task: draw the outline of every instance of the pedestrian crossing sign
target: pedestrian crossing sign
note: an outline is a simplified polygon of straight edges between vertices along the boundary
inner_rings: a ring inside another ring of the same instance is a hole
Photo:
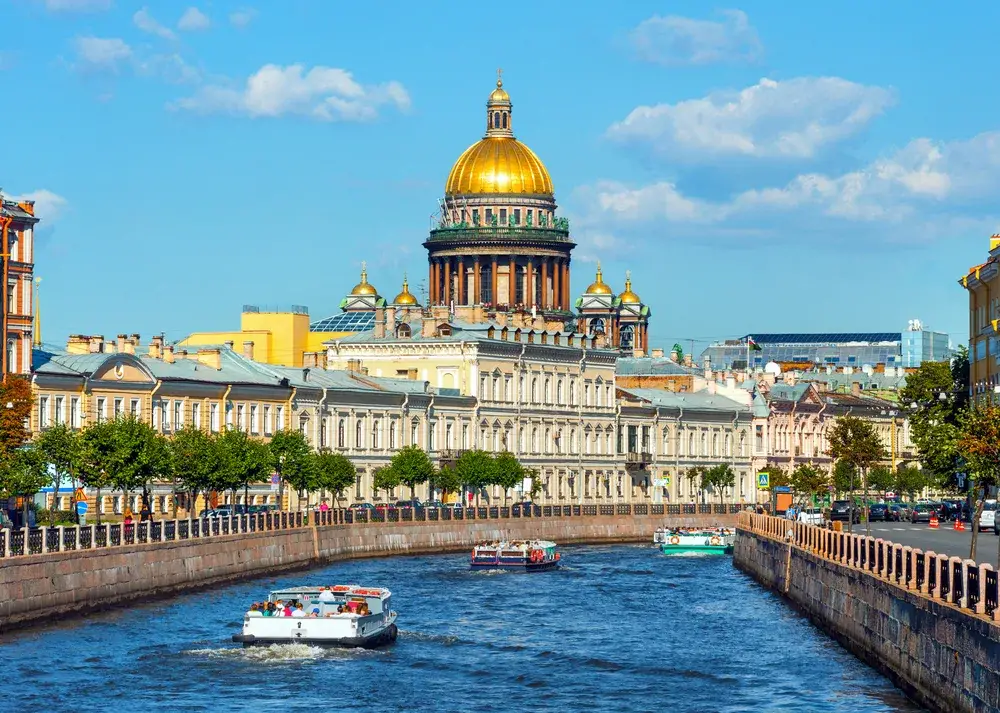
[[[769,472],[759,472],[758,475],[758,489],[766,490],[769,489]]]

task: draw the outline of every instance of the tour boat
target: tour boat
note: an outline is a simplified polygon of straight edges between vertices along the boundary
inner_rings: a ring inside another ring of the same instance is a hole
[[[397,638],[396,613],[390,606],[391,592],[384,588],[368,588],[357,585],[338,585],[330,587],[302,587],[271,591],[267,603],[289,603],[294,610],[300,603],[306,616],[266,616],[255,606],[245,614],[241,633],[233,635],[232,640],[246,647],[298,643],[321,646],[360,648],[372,648],[391,643]]]
[[[560,554],[555,551],[557,546],[554,542],[539,540],[519,540],[515,541],[495,541],[482,543],[474,547],[470,562],[471,570],[507,570],[532,572],[553,569],[559,566]]]
[[[669,555],[690,554],[695,553],[732,555],[735,536],[731,531],[725,528],[711,529],[666,529],[658,528],[654,534],[654,542],[660,549],[663,554]]]

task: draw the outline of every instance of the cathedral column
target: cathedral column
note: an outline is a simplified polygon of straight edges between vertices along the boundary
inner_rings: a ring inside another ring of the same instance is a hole
[[[431,304],[436,304],[438,300],[439,280],[438,262],[436,258],[432,258],[430,264],[430,275],[429,279],[430,285],[430,300]]]
[[[525,296],[525,307],[530,310],[531,307],[536,304],[535,301],[534,278],[534,266],[533,261],[530,257],[527,262],[526,273]]]
[[[457,260],[456,274],[458,276],[456,292],[456,305],[463,305],[467,304],[466,296],[467,288],[467,277],[465,267],[464,258],[460,257]]]
[[[509,309],[512,309],[516,303],[516,281],[517,277],[516,266],[516,260],[513,256],[510,258],[509,277],[509,298],[508,305]]]
[[[550,306],[548,299],[548,267],[550,258],[546,257],[543,257],[541,267],[541,282],[540,309],[546,309]]]
[[[562,309],[562,287],[561,283],[562,271],[561,258],[553,258],[553,307],[557,309]]]
[[[491,261],[491,291],[490,300],[495,308],[498,303],[499,305],[497,274],[497,259],[494,254]]]
[[[451,292],[451,257],[445,258],[444,269],[444,287],[443,292],[444,302],[446,305],[450,305],[452,297]]]
[[[474,305],[482,303],[481,280],[481,265],[479,257],[477,256],[474,261],[474,275],[473,284],[474,294],[470,304]]]
[[[572,302],[570,288],[570,265],[568,257],[563,264],[563,297],[564,309],[570,310]]]

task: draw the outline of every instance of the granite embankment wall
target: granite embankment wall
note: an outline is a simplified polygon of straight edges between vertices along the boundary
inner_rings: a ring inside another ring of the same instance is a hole
[[[562,544],[581,543],[649,542],[656,526],[735,525],[736,515],[646,516],[631,515],[430,522],[350,524],[308,527],[205,538],[49,553],[0,560],[0,631],[112,606],[129,601],[159,597],[224,582],[286,570],[301,569],[336,560],[382,556],[452,552],[470,549],[475,542],[492,539],[548,539]]]
[[[734,555],[735,565],[763,585],[785,597],[817,625],[868,664],[883,673],[915,701],[929,710],[950,713],[1000,711],[1000,626],[987,614],[961,609],[962,601],[952,603],[935,598],[933,586],[907,586],[907,578],[917,570],[891,554],[899,546],[874,540],[869,548],[840,556],[827,547],[833,540],[827,535],[819,547],[802,546],[804,533],[807,540],[814,534],[800,527],[791,542],[748,525],[749,518],[741,515]],[[857,566],[860,555],[872,555],[871,567]],[[893,560],[903,567],[894,573]]]

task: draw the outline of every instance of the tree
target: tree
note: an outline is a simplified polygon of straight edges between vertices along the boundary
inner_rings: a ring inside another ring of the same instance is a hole
[[[689,489],[695,500],[698,499],[695,493],[696,489],[699,492],[703,490],[705,486],[704,476],[705,472],[705,468],[701,466],[692,466],[685,471],[684,476],[689,480]]]
[[[462,486],[462,481],[456,469],[451,466],[443,466],[435,475],[434,479],[437,486],[442,492],[442,496],[449,493],[456,493],[460,491]]]
[[[893,488],[897,493],[905,493],[912,499],[921,491],[928,486],[928,478],[925,472],[913,466],[904,466],[899,468],[894,475],[895,477]]]
[[[384,466],[376,470],[373,477],[373,489],[376,493],[381,490],[386,491],[386,500],[388,500],[391,491],[399,485],[400,481],[398,474],[389,466]]]
[[[244,490],[244,506],[248,505],[248,492],[250,484],[268,481],[273,465],[273,455],[267,444],[252,438],[244,431],[229,428],[218,437],[221,470],[218,475],[218,489],[231,491],[234,504],[236,499],[236,491],[241,488]]]
[[[860,478],[857,473],[857,468],[852,464],[846,461],[841,460],[834,463],[832,474],[832,483],[836,494],[851,494],[855,487],[855,483],[860,483]]]
[[[411,499],[415,499],[415,486],[426,482],[434,475],[434,466],[430,459],[422,449],[415,445],[410,445],[402,448],[395,453],[390,462],[390,467],[394,471],[400,482],[410,488]]]
[[[275,473],[279,476],[279,502],[283,504],[284,484],[286,480],[300,492],[311,489],[310,480],[314,475],[315,460],[311,457],[313,453],[302,431],[292,429],[280,430],[273,435],[268,445],[273,457]]]
[[[536,499],[543,489],[543,484],[541,476],[538,470],[533,468],[524,468],[524,477],[531,480],[531,486],[529,494],[533,501]]]
[[[116,443],[116,430],[113,422],[101,421],[90,426],[82,432],[80,439],[81,454],[80,459],[80,480],[86,486],[96,489],[97,503],[97,523],[101,524],[102,502],[102,489],[113,487],[112,475],[117,458]]]
[[[830,454],[836,461],[845,461],[861,473],[864,486],[865,502],[867,503],[868,485],[865,477],[870,466],[885,458],[885,449],[882,442],[871,423],[852,416],[844,416],[837,419],[829,434]],[[866,516],[866,534],[870,536],[870,521]],[[853,517],[848,517],[848,530],[852,531]]]
[[[108,454],[110,466],[106,470],[114,487],[128,495],[134,490],[141,489],[143,493],[143,501],[148,509],[149,485],[156,478],[169,478],[172,464],[169,449],[165,439],[148,424],[130,414],[115,419],[107,423],[110,450]]]
[[[222,469],[220,449],[216,438],[193,426],[186,426],[175,433],[170,445],[173,458],[174,474],[179,485],[189,496],[188,514],[196,508],[198,495],[212,490],[217,474]]]
[[[463,453],[456,462],[455,468],[458,473],[463,486],[472,488],[476,492],[477,505],[479,504],[480,492],[483,487],[495,482],[495,460],[491,454],[483,450],[473,449]]]
[[[16,451],[29,441],[29,432],[25,424],[29,423],[34,401],[30,381],[24,377],[9,375],[0,385],[0,460],[14,457]]]
[[[5,497],[18,497],[23,499],[24,517],[24,522],[27,527],[29,499],[49,483],[51,478],[45,456],[35,444],[14,451],[9,457],[0,462],[0,493]]]
[[[353,463],[341,453],[324,449],[313,455],[316,486],[321,489],[333,492],[338,500],[342,498],[345,490],[356,483],[357,470]]]
[[[896,475],[890,468],[883,465],[878,465],[870,469],[867,480],[868,485],[871,489],[885,497],[886,493],[894,488],[896,480]]]
[[[764,472],[768,473],[769,488],[772,490],[776,487],[780,487],[791,486],[791,478],[787,471],[778,464],[768,464]]]
[[[733,487],[735,483],[735,474],[729,464],[722,463],[703,471],[702,478],[702,487],[706,489],[715,489],[719,496],[720,500],[720,505],[723,501],[724,489],[727,487]]]
[[[987,491],[1000,483],[1000,407],[989,404],[983,404],[967,410],[960,419],[959,427],[958,451],[963,459],[967,474],[973,485],[974,513],[972,517],[970,559],[975,559],[979,521]],[[998,566],[1000,566],[1000,551],[998,551]]]
[[[521,485],[525,478],[525,469],[515,456],[507,451],[502,451],[495,456],[493,465],[495,483],[504,489],[505,504],[509,497],[509,491]]]
[[[68,477],[72,483],[73,495],[71,499],[71,507],[79,525],[79,517],[76,511],[76,498],[77,482],[80,465],[81,451],[80,437],[78,432],[69,428],[64,424],[58,424],[42,432],[37,441],[37,446],[53,469],[52,485],[55,493],[54,498],[57,497],[63,478]],[[55,525],[55,506],[50,511],[50,524]]]
[[[790,484],[798,495],[807,497],[811,500],[829,488],[829,478],[828,474],[809,463],[801,463],[792,472],[790,478]]]

